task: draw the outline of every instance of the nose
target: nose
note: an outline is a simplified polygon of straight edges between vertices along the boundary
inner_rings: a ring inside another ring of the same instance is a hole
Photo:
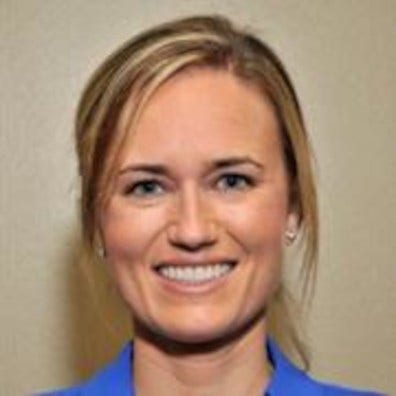
[[[168,228],[168,240],[174,246],[187,251],[197,251],[211,246],[216,243],[217,237],[217,230],[216,225],[209,207],[210,205],[195,187],[191,186],[180,192],[175,209],[175,216]]]

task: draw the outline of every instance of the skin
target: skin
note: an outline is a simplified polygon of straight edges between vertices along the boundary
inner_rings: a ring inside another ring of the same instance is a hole
[[[172,78],[156,92],[143,111],[135,132],[129,136],[123,150],[112,196],[100,215],[100,230],[111,271],[123,297],[130,308],[135,326],[135,345],[134,376],[139,395],[228,395],[260,395],[268,382],[270,373],[263,346],[266,331],[265,308],[279,282],[285,230],[295,227],[297,217],[289,210],[287,177],[276,118],[272,106],[258,90],[225,71],[201,69],[186,71]],[[184,286],[164,279],[153,269],[161,262],[183,265],[203,264],[232,260],[236,265],[232,272],[214,282],[199,286]]]

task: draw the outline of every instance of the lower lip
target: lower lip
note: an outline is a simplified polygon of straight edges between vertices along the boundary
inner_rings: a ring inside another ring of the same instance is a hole
[[[220,288],[228,281],[230,277],[236,270],[237,264],[230,270],[230,271],[223,275],[219,277],[209,280],[197,283],[188,282],[184,281],[179,281],[167,278],[161,275],[154,271],[157,277],[160,281],[164,288],[172,292],[187,295],[198,295],[210,293]]]

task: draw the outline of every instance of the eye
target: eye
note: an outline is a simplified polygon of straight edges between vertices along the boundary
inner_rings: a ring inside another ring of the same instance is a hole
[[[235,190],[243,190],[254,185],[252,178],[246,175],[235,173],[223,174],[217,181],[216,185],[218,189],[222,191]]]
[[[133,183],[126,188],[125,195],[132,195],[138,198],[147,198],[154,197],[160,195],[164,192],[164,188],[158,181],[154,180],[141,180],[141,181]]]

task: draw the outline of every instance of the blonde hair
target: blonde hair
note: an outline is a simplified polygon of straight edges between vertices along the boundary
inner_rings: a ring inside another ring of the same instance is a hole
[[[199,16],[178,20],[160,25],[141,34],[126,43],[108,58],[94,74],[86,87],[79,104],[76,120],[76,143],[82,187],[81,198],[81,212],[83,236],[87,251],[93,252],[97,239],[97,210],[105,203],[117,159],[127,133],[137,121],[139,113],[152,95],[168,79],[188,68],[197,67],[213,68],[231,73],[238,78],[255,86],[270,100],[275,109],[280,127],[284,158],[289,178],[290,202],[294,211],[298,214],[301,239],[304,247],[304,257],[301,269],[301,278],[304,298],[315,277],[318,248],[318,226],[316,193],[312,169],[310,147],[298,99],[290,79],[281,62],[272,49],[256,37],[235,27],[229,20],[221,16]],[[292,318],[289,294],[282,283],[270,304],[269,312],[270,334],[277,339],[294,359],[307,369],[309,364],[309,359]],[[120,129],[120,115],[127,123]],[[133,106],[125,106],[132,96]]]

